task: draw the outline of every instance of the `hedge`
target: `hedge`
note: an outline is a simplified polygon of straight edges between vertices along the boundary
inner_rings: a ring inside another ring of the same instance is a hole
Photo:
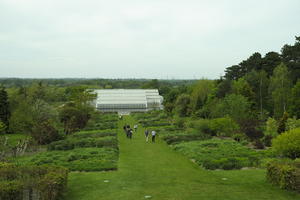
[[[76,148],[96,147],[98,148],[107,147],[118,148],[118,142],[116,137],[106,136],[108,137],[94,138],[68,138],[68,139],[55,142],[52,143],[48,145],[48,150],[52,151],[55,150],[70,150]]]
[[[0,163],[0,200],[21,200],[25,199],[34,200],[56,200],[61,198],[66,188],[68,172],[66,168],[54,166],[18,166],[14,164],[8,163]]]
[[[300,162],[299,160],[297,161],[273,161],[268,163],[267,168],[267,180],[271,183],[278,186],[283,189],[292,190],[296,190],[294,191],[300,192]]]
[[[163,140],[165,140],[167,144],[177,144],[181,142],[185,142],[197,140],[202,140],[209,139],[210,137],[209,135],[201,134],[172,134],[164,136],[163,135]]]

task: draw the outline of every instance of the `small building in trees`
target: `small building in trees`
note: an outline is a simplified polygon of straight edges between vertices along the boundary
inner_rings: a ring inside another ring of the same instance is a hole
[[[163,103],[163,97],[159,95],[158,89],[99,89],[94,91],[97,95],[95,102],[96,109],[97,109],[103,112],[117,112],[120,114],[126,114],[132,112],[146,112],[150,110],[158,109],[157,110],[163,109],[162,101]]]

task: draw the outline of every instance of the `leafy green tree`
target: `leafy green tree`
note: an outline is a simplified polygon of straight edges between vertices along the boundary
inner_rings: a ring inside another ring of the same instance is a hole
[[[52,123],[50,119],[43,121],[40,123],[34,125],[31,131],[31,135],[35,140],[38,144],[48,144],[52,142],[60,139],[60,136],[58,131],[53,122]]]
[[[56,110],[49,104],[42,100],[38,99],[39,100],[36,100],[32,106],[32,114],[33,124],[30,131],[31,136],[40,144],[47,144],[60,138],[59,133],[57,128],[58,120],[58,114]]]
[[[286,124],[289,116],[287,112],[284,112],[284,113],[282,117],[279,121],[278,123],[278,127],[277,131],[279,134],[286,131]]]
[[[144,89],[159,89],[160,85],[160,82],[156,79],[152,79],[152,80],[145,83],[142,87]]]
[[[70,101],[62,106],[60,109],[59,114],[60,121],[64,124],[64,130],[65,134],[70,134],[85,127],[88,121],[91,117],[91,113],[95,110],[94,109],[91,104],[91,103],[95,98],[97,96],[90,91],[82,87],[74,87],[72,88],[71,88],[67,91],[69,98]]]
[[[218,85],[217,83],[216,93],[216,97],[219,98],[224,98],[225,96],[231,92],[231,88],[232,86],[231,82],[233,81],[225,79],[224,81],[224,79],[220,79]]]
[[[10,118],[10,131],[13,133],[21,133],[30,134],[34,123],[34,121],[32,113],[32,105],[25,99],[19,99],[19,103],[14,108]]]
[[[175,105],[176,105],[175,109],[177,114],[181,117],[185,117],[190,115],[191,111],[191,96],[187,94],[181,94],[177,99]]]
[[[215,117],[224,117],[227,115],[229,116],[237,122],[244,119],[248,119],[250,115],[250,109],[251,105],[247,98],[241,95],[237,94],[232,94],[228,95],[216,105],[212,111],[212,116]]]
[[[8,95],[4,87],[0,87],[0,121],[1,121],[5,124],[6,128],[6,132],[8,131],[9,125],[10,112],[9,105]]]
[[[270,110],[268,102],[269,100],[268,88],[269,86],[269,81],[267,73],[265,71],[261,70],[259,71],[253,70],[245,76],[245,78],[251,87],[251,88],[254,93],[254,99],[257,111],[258,109],[260,113],[260,120],[264,120],[266,115],[266,111],[269,110]]]
[[[297,116],[295,117],[300,118],[300,79],[299,79],[292,89],[291,94],[290,112],[292,116]]]
[[[295,117],[291,118],[289,118],[286,123],[286,129],[287,131],[292,130],[298,128],[300,128],[300,119],[298,119]]]
[[[77,107],[76,104],[72,103],[66,103],[60,110],[59,117],[61,121],[64,125],[64,131],[66,135],[70,134],[81,129],[85,127],[87,123],[91,116],[90,109],[88,111],[86,108],[79,106],[81,107]]]
[[[232,89],[234,94],[242,95],[248,99],[249,102],[254,101],[254,96],[255,96],[254,92],[253,92],[251,87],[248,83],[244,78],[240,78],[237,80],[233,81],[232,85]]]
[[[191,99],[192,108],[194,111],[199,109],[204,106],[207,100],[209,95],[212,91],[214,87],[214,82],[211,80],[204,79],[197,81],[197,83],[193,86],[192,90]]]
[[[275,137],[279,134],[277,132],[278,128],[278,124],[277,121],[273,118],[269,117],[266,123],[266,129],[264,133],[264,134],[268,136]]]
[[[273,76],[271,77],[269,90],[272,97],[272,99],[274,107],[274,115],[276,119],[280,118],[283,114],[283,113],[287,111],[288,102],[290,94],[291,82],[289,78],[289,73],[287,68],[285,64],[282,63],[279,65],[274,69]]]

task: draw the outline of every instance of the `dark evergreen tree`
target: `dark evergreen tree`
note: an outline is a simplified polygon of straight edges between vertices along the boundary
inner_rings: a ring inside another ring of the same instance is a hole
[[[284,63],[287,65],[288,69],[291,73],[291,79],[293,84],[295,84],[300,76],[300,37],[296,37],[296,41],[294,45],[284,45],[284,46],[281,51],[282,52],[281,55]]]
[[[262,68],[268,75],[268,77],[272,76],[274,68],[279,65],[282,61],[280,54],[276,52],[268,52],[262,60]]]
[[[8,131],[9,125],[9,120],[10,114],[9,105],[8,96],[6,91],[4,87],[1,86],[0,89],[0,121],[2,121],[6,126],[6,131]]]

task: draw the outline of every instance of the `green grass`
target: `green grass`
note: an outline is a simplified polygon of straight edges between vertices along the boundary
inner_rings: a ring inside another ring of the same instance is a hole
[[[157,144],[145,143],[142,127],[138,129],[138,133],[134,135],[132,140],[127,139],[122,129],[123,123],[135,124],[136,122],[129,116],[119,123],[119,130],[118,134],[120,154],[119,157],[118,170],[109,172],[99,172],[69,173],[68,191],[65,200],[114,200],[118,199],[127,200],[140,200],[145,199],[146,194],[153,197],[150,199],[165,200],[253,200],[266,200],[270,199],[283,200],[293,200],[300,199],[300,195],[295,193],[282,190],[266,182],[265,175],[265,170],[250,170],[210,171],[204,170],[181,154],[173,150],[158,138]]]

